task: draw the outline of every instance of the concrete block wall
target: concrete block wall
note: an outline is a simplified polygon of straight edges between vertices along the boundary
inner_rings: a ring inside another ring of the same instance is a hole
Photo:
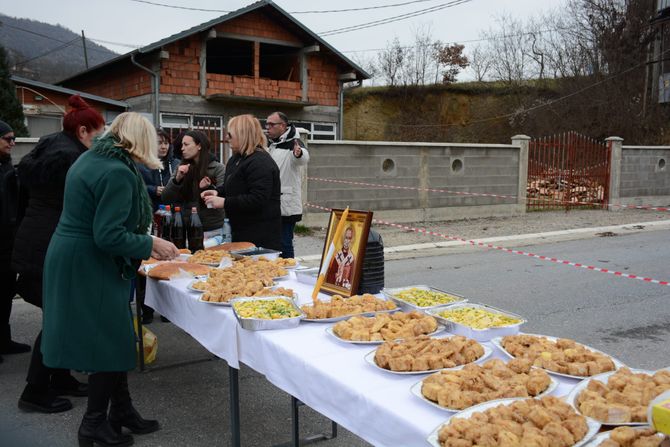
[[[645,205],[668,205],[670,201],[670,146],[622,146],[621,165],[619,187],[619,196],[621,203]]]
[[[311,142],[310,147],[310,159],[307,175],[311,177],[387,185],[389,187],[374,187],[309,180],[307,190],[307,202],[330,208],[342,208],[349,206],[353,209],[372,210],[380,217],[400,221],[432,220],[516,214],[525,212],[525,204],[516,198],[519,186],[520,147],[513,145],[483,145],[337,141],[333,142]],[[308,208],[305,213],[307,224],[318,224],[324,215]],[[460,195],[455,192],[496,194],[510,196],[506,198]],[[446,189],[454,192],[433,192],[416,189],[397,189],[390,186],[415,188]]]

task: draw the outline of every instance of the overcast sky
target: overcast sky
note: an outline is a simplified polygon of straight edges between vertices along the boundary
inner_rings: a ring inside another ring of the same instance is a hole
[[[559,13],[566,0],[343,0],[336,1],[316,0],[279,0],[274,2],[288,12],[295,12],[294,17],[313,31],[317,33],[421,11],[425,9],[456,4],[450,7],[387,24],[325,37],[328,42],[348,56],[360,60],[356,55],[374,56],[374,52],[359,52],[363,50],[384,48],[396,35],[405,46],[412,42],[415,29],[430,27],[434,38],[447,42],[460,42],[478,39],[481,32],[495,26],[495,17],[508,13],[524,19],[548,11]],[[224,14],[224,12],[210,12],[176,9],[128,0],[0,0],[0,12],[12,16],[59,24],[77,33],[85,31],[86,36],[117,52],[123,53],[131,51],[131,47],[105,43],[114,42],[135,46],[146,45]],[[154,3],[205,9],[234,10],[249,5],[252,1],[190,0],[150,0]],[[350,8],[376,7],[410,2],[404,6],[380,8],[362,11],[312,14],[297,13],[308,10],[336,10]]]

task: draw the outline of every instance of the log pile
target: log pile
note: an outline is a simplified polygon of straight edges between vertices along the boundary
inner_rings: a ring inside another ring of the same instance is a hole
[[[583,179],[577,178],[570,182],[566,179],[560,178],[551,178],[547,179],[537,179],[529,181],[527,187],[527,198],[539,198],[543,202],[549,203],[554,202],[558,204],[571,203],[575,204],[587,202],[596,204],[604,201],[604,186],[593,180]]]

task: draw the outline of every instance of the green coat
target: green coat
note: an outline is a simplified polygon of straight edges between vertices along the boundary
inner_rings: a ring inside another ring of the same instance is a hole
[[[44,364],[50,367],[93,372],[108,371],[126,371],[134,368],[136,359],[135,338],[129,304],[132,270],[129,259],[146,259],[151,255],[152,237],[133,233],[138,224],[140,198],[136,178],[129,168],[117,159],[105,157],[87,150],[70,169],[66,178],[63,212],[47,252],[44,269],[43,294],[44,303],[42,348]]]

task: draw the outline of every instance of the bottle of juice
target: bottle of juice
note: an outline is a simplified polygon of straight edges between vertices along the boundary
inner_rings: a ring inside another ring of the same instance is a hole
[[[192,207],[190,221],[188,229],[188,247],[191,252],[194,253],[198,250],[204,249],[204,232],[202,224],[197,211],[197,207]]]
[[[186,248],[185,229],[181,212],[181,208],[177,206],[174,210],[174,213],[171,231],[171,241],[178,249],[182,249]]]

